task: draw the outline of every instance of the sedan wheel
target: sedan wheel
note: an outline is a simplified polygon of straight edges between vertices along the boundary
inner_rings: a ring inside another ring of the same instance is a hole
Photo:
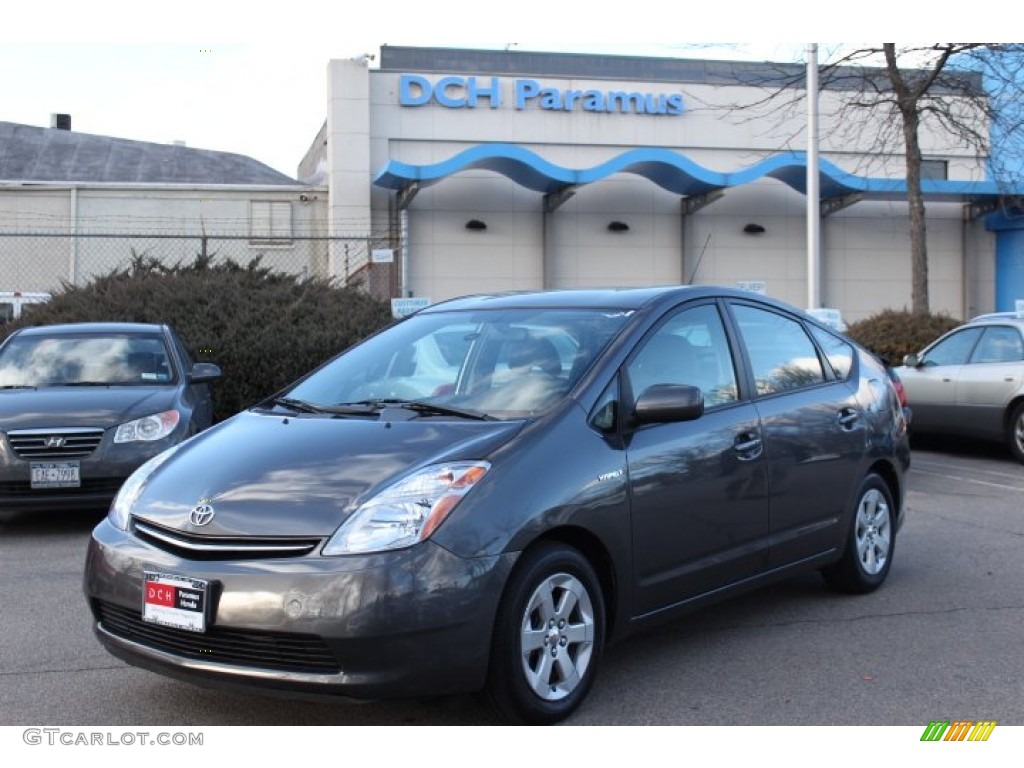
[[[822,570],[822,574],[829,586],[838,591],[850,593],[866,593],[877,589],[884,581],[891,565],[895,542],[895,507],[889,487],[878,475],[872,474],[866,477],[858,491],[842,558],[837,563]]]
[[[577,550],[559,544],[545,543],[524,554],[510,581],[497,618],[486,697],[502,716],[515,722],[544,725],[562,720],[579,706],[593,682],[603,642],[604,604],[598,580],[590,564]]]
[[[1012,452],[1018,461],[1024,463],[1024,401],[1017,404],[1012,414],[1009,424],[1009,444]]]

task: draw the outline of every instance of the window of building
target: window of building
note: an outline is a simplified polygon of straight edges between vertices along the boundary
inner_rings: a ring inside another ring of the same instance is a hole
[[[290,245],[292,241],[292,216],[291,203],[287,201],[263,201],[255,200],[250,202],[250,243],[257,245]]]
[[[948,180],[948,161],[931,159],[922,159],[921,164],[921,180]]]

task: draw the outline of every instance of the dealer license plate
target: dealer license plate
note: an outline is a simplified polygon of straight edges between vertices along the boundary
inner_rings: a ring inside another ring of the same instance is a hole
[[[196,632],[205,632],[209,587],[208,581],[181,576],[145,571],[144,575],[143,594],[143,620],[154,624]]]
[[[63,462],[30,462],[31,489],[62,488],[76,488],[81,486],[80,471],[80,463],[76,461],[67,461]]]

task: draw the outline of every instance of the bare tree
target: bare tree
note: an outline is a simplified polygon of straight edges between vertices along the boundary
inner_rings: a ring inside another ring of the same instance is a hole
[[[857,139],[860,146],[869,146],[868,154],[880,161],[900,155],[904,155],[911,244],[911,301],[913,313],[929,313],[928,265],[925,206],[922,184],[921,132],[926,128],[934,136],[943,136],[950,146],[972,151],[980,161],[991,154],[990,127],[1003,125],[1003,141],[1020,140],[1022,110],[1006,108],[1016,104],[1024,80],[1021,76],[1023,59],[1020,45],[977,43],[941,43],[907,46],[885,43],[852,48],[840,48],[826,54],[819,68],[819,89],[839,95],[830,122],[833,135]],[[759,120],[774,113],[792,115],[806,99],[805,76],[800,67],[780,65],[759,84],[764,95],[752,104],[730,105],[729,110],[744,110],[759,105]],[[1006,164],[1002,171],[1020,170],[1020,155]],[[993,98],[992,89],[1014,98]]]
[[[989,154],[989,139],[987,125],[990,109],[982,81],[970,73],[950,66],[957,57],[987,46],[979,43],[937,43],[930,46],[897,47],[895,43],[884,43],[879,47],[858,49],[830,64],[825,71],[825,83],[837,76],[848,82],[850,73],[839,74],[840,69],[867,58],[874,59],[880,55],[884,61],[883,78],[871,70],[865,70],[859,79],[860,87],[848,103],[846,110],[870,110],[875,121],[891,122],[900,127],[905,157],[911,252],[911,308],[914,313],[930,312],[925,206],[922,190],[922,158],[920,133],[923,121],[931,119],[955,141],[969,147],[982,157]]]

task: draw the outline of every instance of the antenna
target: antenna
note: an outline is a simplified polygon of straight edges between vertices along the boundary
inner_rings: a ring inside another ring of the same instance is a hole
[[[713,233],[709,233],[706,239],[696,263],[688,279],[685,284],[687,285],[691,285],[703,258]]]

